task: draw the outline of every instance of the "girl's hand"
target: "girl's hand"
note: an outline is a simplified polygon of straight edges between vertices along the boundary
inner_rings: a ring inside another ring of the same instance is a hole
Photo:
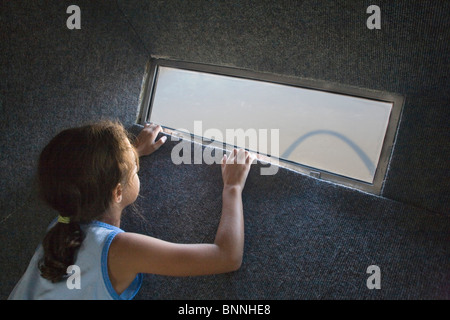
[[[141,131],[136,138],[135,144],[135,148],[139,156],[139,157],[149,155],[157,150],[166,142],[167,138],[166,136],[162,136],[159,140],[155,142],[155,140],[159,133],[163,130],[160,125],[150,124],[147,123]]]
[[[224,187],[238,187],[241,192],[244,187],[248,174],[251,165],[255,157],[247,151],[240,149],[241,150],[234,149],[230,156],[224,155],[221,166],[222,170],[222,175]]]

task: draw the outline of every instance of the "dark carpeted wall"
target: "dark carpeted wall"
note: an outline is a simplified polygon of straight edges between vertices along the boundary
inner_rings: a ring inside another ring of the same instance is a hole
[[[252,70],[316,79],[402,94],[406,100],[391,163],[382,196],[377,197],[283,170],[270,177],[260,177],[257,166],[252,169],[244,195],[246,215],[246,241],[243,267],[236,273],[208,277],[180,278],[147,276],[138,299],[232,298],[316,299],[321,298],[449,298],[449,181],[448,176],[449,142],[449,2],[437,1],[429,5],[422,1],[185,1],[76,1],[1,1],[1,155],[0,240],[2,244],[1,256],[0,297],[5,299],[23,271],[53,214],[36,199],[33,176],[39,151],[52,136],[63,128],[103,118],[117,118],[130,127],[135,121],[144,69],[149,56],[240,67]],[[175,143],[169,141],[157,154],[142,160],[142,192],[137,204],[145,219],[133,216],[131,209],[124,219],[124,229],[149,234],[173,241],[212,241],[220,212],[220,170],[214,165],[172,165],[169,152]],[[82,13],[82,30],[67,30],[65,10],[71,3],[80,6]],[[366,9],[371,3],[381,7],[382,30],[366,29]],[[382,290],[368,290],[366,267],[372,264],[379,265],[382,271]]]

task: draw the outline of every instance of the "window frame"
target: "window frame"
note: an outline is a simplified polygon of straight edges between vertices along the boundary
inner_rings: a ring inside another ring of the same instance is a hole
[[[281,158],[277,158],[277,165],[320,179],[377,195],[381,195],[393,151],[405,98],[401,95],[394,93],[350,86],[320,80],[306,79],[283,75],[259,72],[233,67],[154,58],[147,63],[139,101],[139,109],[136,123],[142,125],[151,119],[152,108],[157,82],[159,67],[166,67],[233,77],[244,79],[260,81],[289,86],[367,99],[383,102],[392,103],[392,107],[379,159],[374,176],[373,183],[369,183],[288,160]],[[207,138],[205,142],[202,137],[197,137],[192,134],[188,137],[183,133],[174,131],[175,128],[166,127],[161,124],[165,131],[182,138],[187,138],[202,144],[223,149],[225,145],[227,149],[231,149],[235,146],[229,146],[222,142],[218,143],[212,142]],[[270,154],[268,159],[270,163]]]

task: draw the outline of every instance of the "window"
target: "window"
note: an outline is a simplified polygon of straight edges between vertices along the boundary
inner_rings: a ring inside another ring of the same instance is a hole
[[[280,165],[309,174],[319,178],[336,182],[374,193],[380,193],[394,139],[403,99],[397,95],[335,85],[317,81],[308,81],[232,68],[163,60],[154,60],[151,66],[142,102],[140,122],[150,121],[178,132],[183,132],[261,153],[278,160]],[[229,140],[226,132],[231,129],[240,130],[246,135],[247,140]],[[252,132],[256,134],[259,143],[251,143]],[[267,134],[262,138],[261,133]]]

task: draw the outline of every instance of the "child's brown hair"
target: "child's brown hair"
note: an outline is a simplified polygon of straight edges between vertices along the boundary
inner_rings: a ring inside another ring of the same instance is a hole
[[[59,212],[60,216],[71,218],[69,223],[56,223],[48,232],[43,241],[44,257],[40,263],[39,268],[43,277],[53,282],[61,280],[66,274],[67,267],[75,263],[76,252],[83,240],[83,234],[79,223],[86,223],[101,218],[112,202],[113,191],[119,183],[126,186],[130,179],[130,175],[138,161],[138,157],[130,141],[128,133],[119,122],[107,121],[102,122],[62,131],[49,142],[40,155],[38,169],[38,180],[40,195],[49,206]],[[130,151],[134,152],[135,158]]]

